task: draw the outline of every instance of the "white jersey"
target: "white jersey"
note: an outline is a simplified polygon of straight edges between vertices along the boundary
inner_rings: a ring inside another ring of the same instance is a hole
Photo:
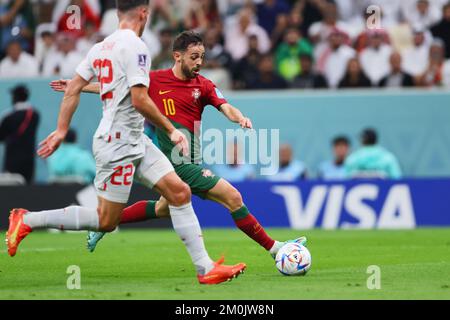
[[[128,29],[119,29],[103,41],[95,45],[88,53],[86,58],[78,67],[76,72],[87,81],[91,81],[96,76],[101,84],[101,97],[103,104],[103,117],[95,134],[95,138],[101,138],[107,141],[113,140],[117,143],[132,144],[138,144],[142,142],[145,118],[131,104],[131,87],[138,85],[150,86],[150,68],[151,64],[149,52],[144,42],[132,31]]]

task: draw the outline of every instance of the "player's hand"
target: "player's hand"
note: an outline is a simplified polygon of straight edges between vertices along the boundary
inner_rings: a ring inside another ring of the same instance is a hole
[[[65,137],[65,135],[58,131],[54,131],[44,140],[39,144],[39,148],[37,152],[37,153],[41,158],[46,159],[50,156],[59,148],[60,144],[64,141]]]
[[[61,80],[57,80],[50,82],[50,86],[54,91],[61,92],[65,92],[70,82],[70,80],[60,79]]]
[[[239,121],[239,126],[240,124],[241,128],[246,129],[253,129],[253,126],[251,120],[248,118],[244,117],[243,119]]]
[[[189,156],[189,145],[188,140],[184,134],[180,131],[176,129],[171,133],[170,138],[171,140],[175,145],[182,153],[185,157]]]

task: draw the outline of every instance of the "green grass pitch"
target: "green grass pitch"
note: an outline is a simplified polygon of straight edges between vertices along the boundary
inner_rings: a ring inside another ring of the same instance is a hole
[[[189,299],[276,299],[450,299],[450,229],[422,229],[411,231],[326,231],[318,230],[303,232],[279,229],[267,230],[276,239],[291,239],[303,234],[308,235],[313,261],[311,271],[304,277],[285,277],[278,273],[270,256],[238,230],[204,230],[205,241],[210,254],[216,260],[223,252],[228,263],[246,262],[248,266],[246,273],[231,282],[215,286],[202,286],[197,283],[194,270],[184,246],[172,230],[123,231],[106,236],[92,255],[85,250],[85,233],[52,234],[44,232],[31,234],[22,244],[16,257],[10,259],[4,247],[0,249],[0,299],[174,299],[178,300]],[[66,284],[69,276],[66,272],[70,265],[79,266],[81,271],[81,290],[68,290]],[[369,265],[378,265],[381,271],[381,290],[368,290],[366,281],[371,275],[366,272]]]

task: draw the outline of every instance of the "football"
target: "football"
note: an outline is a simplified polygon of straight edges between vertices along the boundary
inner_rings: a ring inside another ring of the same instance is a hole
[[[308,249],[304,246],[297,243],[287,243],[279,250],[276,256],[276,266],[279,272],[287,276],[304,275],[308,272],[311,267],[312,258],[310,253]]]

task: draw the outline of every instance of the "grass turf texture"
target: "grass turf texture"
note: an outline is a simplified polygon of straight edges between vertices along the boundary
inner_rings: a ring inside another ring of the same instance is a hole
[[[423,229],[411,231],[319,231],[298,232],[290,230],[272,229],[269,234],[278,239],[291,239],[305,233],[308,237],[313,260],[312,269],[305,277],[285,277],[278,273],[270,256],[264,250],[236,230],[205,230],[204,235],[211,258],[217,258],[224,252],[228,263],[246,262],[248,266],[246,273],[233,281],[216,286],[202,286],[197,283],[193,266],[183,245],[172,230],[124,231],[106,236],[99,245],[96,252],[90,255],[85,249],[85,233],[52,234],[44,232],[31,234],[22,244],[16,257],[10,258],[3,248],[0,252],[0,299],[206,299],[395,299],[450,299],[450,229]],[[65,272],[70,264],[81,267],[81,290],[69,290],[65,287],[69,275]],[[381,269],[381,290],[368,290],[366,284],[369,276],[366,272],[369,265],[378,265]]]

